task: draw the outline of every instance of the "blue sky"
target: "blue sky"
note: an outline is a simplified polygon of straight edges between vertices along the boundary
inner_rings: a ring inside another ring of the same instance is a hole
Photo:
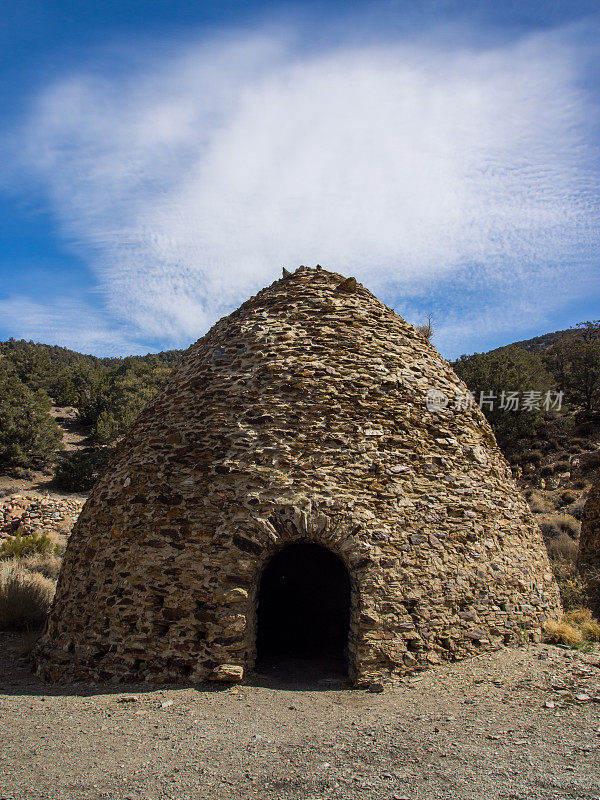
[[[0,38],[0,338],[30,338],[103,355],[135,353],[188,345],[224,314],[281,274],[281,267],[318,263],[356,277],[410,321],[418,323],[432,312],[437,326],[435,345],[449,358],[600,317],[598,34],[600,22],[597,2],[268,2],[25,2],[1,4]]]

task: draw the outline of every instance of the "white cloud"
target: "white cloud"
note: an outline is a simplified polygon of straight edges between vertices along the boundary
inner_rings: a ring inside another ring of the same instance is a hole
[[[0,316],[5,326],[13,332],[14,338],[30,340],[67,347],[81,352],[111,356],[148,353],[148,349],[119,330],[112,321],[92,309],[89,305],[78,299],[65,297],[56,302],[47,305],[22,295],[13,295],[0,300]]]
[[[320,264],[358,277],[392,305],[423,303],[425,297],[442,309],[450,302],[454,309],[446,324],[448,342],[458,337],[453,316],[464,314],[462,329],[467,340],[482,315],[501,314],[519,321],[523,292],[535,292],[546,314],[566,299],[554,287],[567,284],[569,298],[588,289],[598,264],[597,164],[593,164],[589,100],[581,88],[576,42],[565,32],[548,33],[489,49],[445,49],[434,42],[331,47],[328,51],[308,51],[280,33],[212,39],[184,49],[178,57],[141,68],[129,77],[75,75],[46,89],[19,138],[20,164],[45,184],[65,236],[89,253],[110,315],[129,330],[129,338],[150,337],[181,343],[201,335],[211,322],[280,274],[281,265]]]

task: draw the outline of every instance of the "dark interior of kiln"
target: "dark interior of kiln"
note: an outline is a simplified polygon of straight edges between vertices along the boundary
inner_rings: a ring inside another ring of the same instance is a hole
[[[302,542],[288,545],[272,557],[262,575],[258,598],[257,671],[266,671],[304,668],[329,673],[346,673],[350,610],[350,582],[347,570],[342,561],[328,549],[314,543]]]

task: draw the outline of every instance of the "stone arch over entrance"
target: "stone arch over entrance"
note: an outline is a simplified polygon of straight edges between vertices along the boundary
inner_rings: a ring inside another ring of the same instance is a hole
[[[258,671],[276,670],[282,672],[291,668],[298,670],[308,669],[348,675],[350,645],[349,641],[352,593],[350,575],[343,561],[328,548],[314,541],[302,540],[286,544],[275,552],[267,562],[260,577],[257,596],[256,647],[257,658],[256,665]]]

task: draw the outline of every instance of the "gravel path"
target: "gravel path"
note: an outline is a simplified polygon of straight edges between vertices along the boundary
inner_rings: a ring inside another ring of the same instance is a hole
[[[223,688],[209,687],[154,690],[100,686],[71,689],[43,685],[18,658],[26,639],[20,634],[0,634],[0,798],[15,800],[177,799],[223,800],[253,798],[287,800],[364,799],[383,800],[478,800],[548,798],[600,798],[600,667],[598,654],[582,654],[546,646],[501,651],[457,664],[428,670],[400,687],[377,694],[353,690],[332,679],[306,687],[258,677],[254,685]]]

